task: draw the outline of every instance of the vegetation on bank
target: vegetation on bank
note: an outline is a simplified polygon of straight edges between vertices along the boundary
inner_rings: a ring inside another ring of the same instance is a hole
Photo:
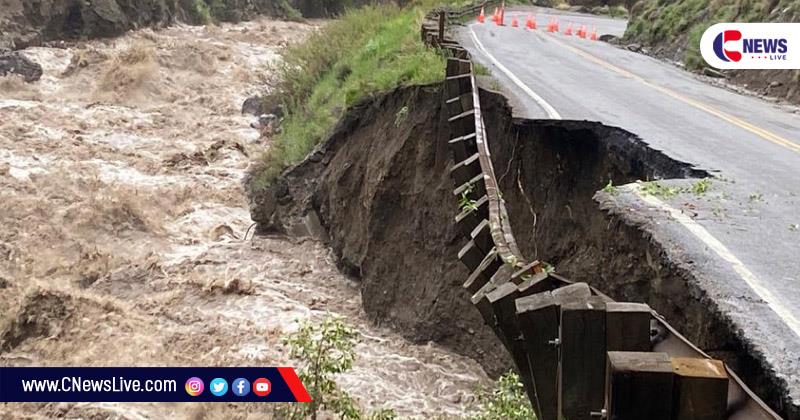
[[[334,414],[337,418],[356,420],[388,420],[397,417],[392,410],[386,409],[365,413],[347,392],[338,387],[333,376],[351,370],[356,357],[354,349],[358,333],[340,317],[328,316],[320,322],[307,321],[301,324],[298,331],[286,337],[283,341],[288,348],[290,356],[300,361],[299,378],[306,387],[311,399],[311,403],[291,404],[278,409],[279,417],[288,420],[315,419],[324,413]]]
[[[425,84],[441,80],[444,76],[444,60],[440,53],[425,46],[420,40],[419,29],[425,12],[433,6],[415,3],[402,8],[390,4],[370,6],[348,11],[337,20],[327,25],[304,43],[288,47],[283,55],[284,60],[276,69],[280,83],[275,94],[283,102],[286,114],[281,133],[275,138],[269,149],[251,171],[251,188],[258,190],[265,188],[284,168],[301,160],[328,134],[347,108],[365,97],[406,84]]]
[[[518,375],[511,370],[498,379],[490,390],[480,390],[477,395],[478,413],[470,418],[470,420],[535,420],[536,416]]]
[[[249,14],[266,13],[286,19],[297,19],[302,18],[300,14],[289,2],[289,0],[254,0],[247,2],[240,0],[179,0],[188,14],[189,22],[196,24],[207,24],[215,22],[234,22],[242,20]]]
[[[362,420],[393,420],[398,416],[393,410],[387,409],[365,412],[347,392],[338,387],[334,379],[335,375],[349,371],[356,359],[354,348],[357,343],[358,332],[340,317],[329,315],[319,322],[308,320],[302,323],[297,331],[283,338],[283,343],[288,348],[290,356],[299,362],[298,369],[300,379],[305,386],[313,402],[301,404],[289,404],[278,408],[277,413],[279,418],[287,420],[316,419],[321,416],[332,414],[341,419]],[[490,389],[479,389],[476,395],[476,413],[468,418],[471,420],[536,420],[533,409],[518,375],[511,370],[498,379]]]
[[[631,10],[631,19],[625,34],[627,40],[639,42],[646,45],[659,45],[678,52],[678,59],[682,59],[688,69],[698,69],[705,66],[699,50],[699,41],[704,31],[713,24],[721,22],[796,22],[800,17],[800,0],[731,0],[727,1],[717,0],[679,0],[667,2],[662,0],[639,0]]]

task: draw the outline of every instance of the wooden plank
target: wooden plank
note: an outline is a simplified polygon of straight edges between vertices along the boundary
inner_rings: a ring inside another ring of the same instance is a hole
[[[475,202],[472,208],[463,209],[455,218],[455,222],[460,231],[468,238],[471,238],[470,234],[482,221],[488,219],[489,215],[488,200],[488,196],[484,195]]]
[[[473,296],[482,287],[489,282],[491,278],[496,272],[502,264],[499,257],[496,252],[491,252],[486,256],[477,269],[472,272],[463,285],[464,288]]]
[[[472,87],[471,74],[464,74],[460,75],[449,76],[445,77],[445,91],[448,97],[453,97],[472,92]]]
[[[527,277],[519,284],[518,289],[523,293],[530,295],[552,290],[554,287],[553,279],[546,273],[542,272]]]
[[[723,363],[719,360],[698,358],[672,358],[671,362],[675,375],[675,383],[673,401],[674,418],[682,420],[721,420],[726,418],[728,386],[728,376]]]
[[[463,196],[476,201],[486,194],[485,182],[483,173],[475,176],[466,183],[460,185],[453,190],[453,195],[455,195],[458,200]]]
[[[492,291],[499,285],[506,283],[510,280],[510,270],[506,264],[502,264],[499,268],[486,284],[481,287],[471,298],[472,304],[478,309],[487,325],[488,325],[494,329],[497,327],[497,322],[493,311],[491,305],[486,297],[488,293]]]
[[[458,252],[458,259],[471,271],[473,271],[478,268],[478,267],[485,257],[486,254],[476,247],[472,241],[470,241]]]
[[[607,351],[617,351],[646,352],[651,351],[650,332],[651,309],[648,305],[640,303],[616,302],[606,302],[606,327]]]
[[[558,348],[557,344],[560,307],[549,291],[519,298],[515,302],[517,316],[521,333],[523,337],[536,396],[537,417],[541,420],[558,420],[558,388],[557,383],[558,361]]]
[[[464,136],[469,134],[475,132],[475,110],[471,109],[451,117],[448,119],[449,125],[449,132],[451,137]]]
[[[476,226],[470,234],[472,240],[478,248],[482,250],[486,254],[490,253],[494,247],[494,244],[489,225],[489,221],[484,219]]]
[[[449,76],[458,75],[468,73],[471,71],[471,62],[468,60],[460,59],[451,57],[447,59],[446,64],[446,74]]]
[[[638,352],[624,352],[608,351],[608,357],[606,387],[606,402],[607,418],[618,420],[672,420],[672,410],[673,370],[669,357],[666,353]]]
[[[604,405],[604,393],[606,360],[605,313],[605,302],[597,296],[591,296],[581,301],[568,300],[561,305],[560,341],[561,359],[559,409],[562,416],[568,420],[591,420],[591,412],[600,412]]]
[[[533,404],[536,411],[539,411],[536,402],[536,396],[535,391],[530,373],[530,368],[529,364],[516,314],[516,308],[515,301],[520,295],[515,283],[507,281],[488,294],[487,297],[492,306],[493,311],[498,323],[498,327],[497,331],[505,337],[505,344],[510,353],[520,375],[520,379],[524,386],[529,398]]]
[[[453,97],[445,101],[447,111],[447,115],[451,116],[460,114],[466,111],[474,108],[473,97],[471,90],[470,92],[462,93],[461,95]]]
[[[454,162],[462,161],[468,157],[474,155],[478,149],[475,141],[476,137],[476,133],[474,131],[470,133],[462,136],[458,136],[448,141],[449,148],[452,154]]]
[[[591,290],[587,283],[580,282],[561,287],[552,291],[554,297],[558,302],[581,301],[591,298]]]
[[[460,185],[468,181],[477,175],[482,173],[479,160],[479,154],[475,152],[475,154],[464,160],[455,164],[451,169],[450,172],[455,184]]]

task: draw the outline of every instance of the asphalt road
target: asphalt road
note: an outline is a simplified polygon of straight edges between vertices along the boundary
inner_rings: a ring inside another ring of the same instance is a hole
[[[458,31],[458,38],[480,63],[486,65],[511,97],[515,115],[530,118],[555,118],[597,121],[631,131],[653,147],[678,160],[688,162],[715,175],[710,192],[702,195],[681,194],[670,199],[642,195],[634,186],[622,189],[628,193],[617,202],[655,219],[651,230],[694,260],[701,286],[744,332],[745,337],[787,383],[793,400],[800,401],[800,208],[800,115],[762,99],[740,94],[707,83],[673,65],[602,42],[545,32],[549,17],[558,17],[562,33],[568,22],[597,28],[599,34],[622,35],[627,22],[600,17],[565,13],[544,9],[507,10],[505,27],[473,22]],[[534,31],[523,29],[525,18],[533,10],[539,28]],[[521,27],[513,29],[508,23],[516,15]],[[663,183],[686,185],[686,181],[667,181]]]

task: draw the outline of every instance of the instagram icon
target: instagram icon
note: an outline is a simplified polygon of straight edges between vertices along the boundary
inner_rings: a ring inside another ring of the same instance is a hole
[[[185,389],[187,393],[191,396],[198,396],[203,393],[204,387],[204,383],[201,378],[195,377],[191,377],[186,381],[185,385]]]

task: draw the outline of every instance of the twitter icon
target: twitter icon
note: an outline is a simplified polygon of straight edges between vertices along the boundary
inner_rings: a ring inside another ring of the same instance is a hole
[[[222,378],[214,378],[210,383],[210,391],[213,395],[218,396],[222,396],[226,394],[228,390],[228,384],[226,380]]]

